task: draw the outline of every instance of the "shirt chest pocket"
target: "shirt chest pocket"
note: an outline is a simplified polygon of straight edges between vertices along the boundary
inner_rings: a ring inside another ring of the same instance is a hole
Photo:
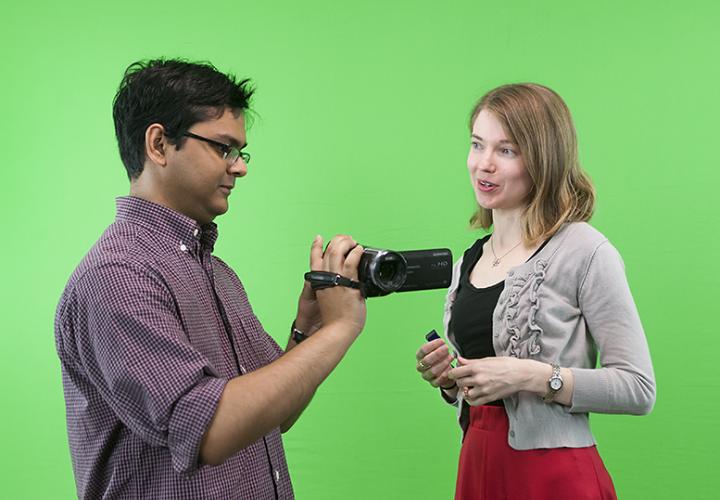
[[[222,336],[228,337],[220,313],[214,299],[212,300],[205,294],[192,293],[189,289],[177,290],[175,296],[181,322],[189,344],[207,358],[213,375],[218,376],[232,376],[233,370],[228,370],[227,356],[223,354],[224,349]]]

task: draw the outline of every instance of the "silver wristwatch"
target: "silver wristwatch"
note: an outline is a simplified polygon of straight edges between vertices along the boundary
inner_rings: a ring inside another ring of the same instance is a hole
[[[553,370],[551,376],[548,380],[548,389],[547,393],[543,397],[543,401],[547,403],[552,402],[556,394],[562,389],[563,385],[563,381],[560,370],[560,366],[554,362],[552,365]]]

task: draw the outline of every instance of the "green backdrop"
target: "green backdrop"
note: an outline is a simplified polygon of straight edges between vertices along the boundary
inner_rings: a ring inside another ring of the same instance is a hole
[[[110,105],[125,66],[141,57],[170,56],[212,61],[219,69],[255,80],[257,116],[248,135],[253,164],[232,195],[230,213],[220,218],[218,253],[236,269],[265,328],[284,345],[313,236],[347,232],[365,244],[401,249],[448,246],[458,255],[480,235],[466,227],[474,205],[465,167],[468,145],[467,116],[474,101],[486,90],[505,82],[534,81],[554,87],[567,101],[576,119],[582,162],[595,181],[600,200],[593,222],[621,250],[651,348],[658,382],[658,401],[650,417],[593,415],[593,428],[621,499],[715,498],[720,482],[714,468],[718,446],[717,306],[720,239],[715,191],[720,178],[716,150],[720,104],[720,8],[713,1],[570,2],[405,1],[323,2],[172,1],[18,3],[4,4],[0,21],[0,142],[0,211],[6,236],[2,242],[0,384],[0,499],[71,499],[75,493],[65,430],[63,398],[52,328],[55,305],[69,274],[114,215],[114,197],[128,193],[128,183],[115,146]],[[460,437],[453,413],[414,372],[414,353],[428,328],[441,328],[442,291],[371,299],[367,328],[284,441],[298,499],[449,499],[453,493]]]

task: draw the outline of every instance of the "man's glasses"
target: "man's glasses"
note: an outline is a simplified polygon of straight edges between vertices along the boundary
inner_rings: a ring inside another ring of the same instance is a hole
[[[249,153],[245,152],[234,146],[210,139],[187,131],[183,136],[206,142],[217,147],[220,151],[224,160],[231,166],[235,164],[240,156],[246,164],[250,162],[251,155]]]

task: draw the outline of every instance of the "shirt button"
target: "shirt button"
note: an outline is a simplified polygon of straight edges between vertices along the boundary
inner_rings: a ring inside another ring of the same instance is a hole
[[[197,229],[194,229],[193,234],[196,238],[198,236],[199,232],[200,231],[196,228]]]
[[[242,374],[245,374],[246,372],[246,370],[244,366],[242,365],[240,365],[240,369]]]
[[[513,430],[512,429],[509,433],[510,437],[513,438],[515,437],[515,434]]]
[[[180,246],[180,250],[184,252],[188,251],[187,250],[187,249],[186,245],[182,244]]]
[[[275,481],[278,482],[280,481],[280,472],[277,470],[274,471],[275,477]]]
[[[514,276],[514,270],[513,272],[512,270],[508,272],[508,276]]]

